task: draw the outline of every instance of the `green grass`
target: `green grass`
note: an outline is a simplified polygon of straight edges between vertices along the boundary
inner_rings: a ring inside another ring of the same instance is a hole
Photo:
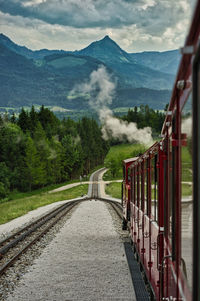
[[[0,224],[5,223],[30,211],[37,208],[57,201],[70,199],[78,197],[84,194],[87,194],[88,190],[88,185],[84,184],[84,181],[88,181],[92,173],[97,170],[103,167],[103,165],[99,165],[92,170],[87,176],[82,178],[82,185],[77,186],[66,190],[62,192],[60,192],[49,194],[48,192],[52,190],[63,186],[68,184],[75,183],[79,182],[79,179],[72,180],[64,183],[59,184],[55,184],[39,189],[28,192],[22,192],[14,191],[9,194],[7,198],[0,200]]]
[[[114,182],[106,185],[105,189],[106,193],[107,194],[115,198],[121,199],[121,183],[118,183]],[[188,196],[192,196],[192,185],[183,183],[185,184],[182,184],[182,195],[183,197]],[[152,194],[152,199],[154,199],[154,192],[153,188],[151,192]]]
[[[111,147],[104,161],[106,167],[109,168],[109,172],[108,170],[104,175],[103,179],[106,180],[122,179],[122,162],[123,160],[128,158],[135,157],[140,153],[145,153],[143,152],[147,149],[144,145],[138,144],[119,144],[121,145],[116,145]]]
[[[23,215],[30,211],[42,206],[46,205],[63,200],[65,200],[72,199],[88,193],[88,185],[84,184],[81,185],[77,186],[61,192],[53,193],[43,192],[20,198],[1,203],[0,206],[0,224],[6,223],[7,222],[13,219]]]
[[[192,196],[192,185],[190,184],[182,183],[181,187],[182,191],[182,195],[183,197],[186,196]]]
[[[107,194],[115,198],[121,199],[121,188],[122,184],[117,182],[118,183],[114,182],[112,183],[107,184],[105,190],[106,194]]]
[[[191,153],[190,153],[188,148],[186,147],[182,147],[181,156],[182,172],[182,181],[191,182],[192,180],[192,158]]]
[[[42,193],[47,192],[60,187],[70,184],[80,182],[80,180],[78,179],[74,179],[76,180],[73,180],[58,184],[54,184],[47,186],[43,188],[38,189],[27,192],[25,192],[13,191],[9,193],[8,198],[0,200],[0,203],[6,202],[11,200],[15,200],[21,198],[29,197],[30,196],[37,195]],[[82,179],[82,182],[87,181],[88,181],[89,177],[89,174],[87,177]]]
[[[126,159],[130,157],[133,157],[139,155],[137,154],[141,152],[143,153],[148,147],[146,149],[144,145],[138,144],[119,144],[121,145],[116,145],[111,147],[105,159],[105,160],[109,160],[114,157],[118,156],[120,153],[120,157],[123,159]]]

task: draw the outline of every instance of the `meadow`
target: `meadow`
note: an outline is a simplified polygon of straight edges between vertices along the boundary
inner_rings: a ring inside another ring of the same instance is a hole
[[[122,179],[122,160],[133,157],[137,156],[139,153],[143,153],[145,150],[145,146],[138,144],[120,144],[122,145],[117,145],[110,148],[110,150],[105,159],[105,164],[107,168],[110,168],[107,173],[104,174],[104,180]],[[182,160],[181,164],[182,168],[182,183],[181,187],[182,191],[182,198],[186,198],[192,195],[192,158],[191,153],[189,147],[183,147],[181,152]],[[121,199],[121,183],[111,183],[106,185],[106,193],[111,196],[117,198]],[[154,196],[154,192],[152,188],[152,199]]]
[[[87,194],[88,190],[88,185],[86,184],[81,184],[81,185],[68,189],[67,190],[55,193],[51,193],[42,191],[39,191],[39,190],[31,195],[27,196],[22,196],[12,200],[0,203],[0,224],[6,223],[7,222],[13,219],[23,215],[27,213],[32,210],[36,209],[39,207],[47,205],[59,201],[72,199],[80,196],[83,195]]]
[[[143,145],[139,144],[120,144],[111,147],[104,161],[105,166],[110,169],[104,174],[104,180],[109,180],[122,179],[122,161],[125,159],[134,157],[138,156],[139,153],[142,153],[148,148]]]

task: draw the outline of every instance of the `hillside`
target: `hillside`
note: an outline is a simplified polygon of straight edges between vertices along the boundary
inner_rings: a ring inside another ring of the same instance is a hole
[[[179,60],[179,56],[177,51],[171,51],[161,53],[157,52],[149,52],[133,54],[127,53],[116,44],[109,36],[105,36],[102,40],[94,42],[87,47],[79,51],[72,52],[56,50],[50,51],[46,49],[35,51],[29,49],[23,46],[17,45],[4,35],[0,34],[0,83],[1,90],[0,103],[0,107],[16,107],[36,105],[59,106],[66,109],[81,110],[89,110],[88,98],[84,95],[77,94],[72,97],[68,97],[71,90],[75,85],[85,82],[89,77],[92,71],[97,70],[100,65],[105,65],[108,72],[112,74],[117,84],[116,91],[112,104],[112,108],[123,107],[132,107],[136,105],[147,104],[152,108],[163,109],[165,105],[169,100],[171,90],[175,74],[175,70]]]
[[[133,88],[141,88],[141,87],[158,90],[167,89],[171,89],[173,82],[174,76],[170,75],[175,73],[174,71],[177,67],[178,61],[177,52],[172,53],[172,57],[170,61],[171,65],[174,63],[174,69],[170,68],[168,58],[172,52],[161,53],[157,52],[152,52],[146,54],[148,55],[137,53],[139,54],[130,54],[121,49],[109,36],[105,36],[102,40],[91,43],[89,46],[75,53],[78,55],[85,55],[90,56],[102,61],[120,76],[124,84],[129,86]],[[171,71],[168,74],[167,70]],[[165,66],[163,63],[164,60]]]

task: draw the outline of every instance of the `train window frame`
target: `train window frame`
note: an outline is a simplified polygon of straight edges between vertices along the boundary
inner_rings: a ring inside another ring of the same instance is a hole
[[[145,159],[144,164],[144,183],[145,187],[144,194],[144,203],[145,201],[144,212],[147,216],[148,214],[148,159]]]
[[[199,252],[200,246],[200,208],[199,204],[200,194],[200,153],[199,155],[200,147],[200,122],[199,118],[200,114],[200,47],[199,45],[195,58],[193,62],[193,75],[192,73],[193,79],[193,100],[192,104],[193,108],[193,126],[192,131],[193,141],[192,139],[193,147],[193,234],[195,238],[193,241],[193,300],[199,300],[200,296],[200,256]]]
[[[169,160],[168,156],[166,156],[166,160],[164,160],[164,181],[164,209],[165,207],[164,214],[164,234],[167,239],[169,233],[169,224],[169,193],[168,195],[169,189]],[[169,138],[168,135],[164,142],[164,151],[166,155],[169,153],[169,146],[168,148],[169,142]]]
[[[140,208],[140,164],[138,164],[137,167],[137,180],[136,178],[137,186],[137,193],[136,191],[137,195],[137,207]]]
[[[150,219],[151,217],[151,189],[152,191],[151,184],[151,157],[149,156],[147,160],[147,214],[149,217]]]
[[[137,166],[135,163],[134,168],[134,204],[137,205]]]
[[[142,160],[141,165],[141,209],[144,213],[145,203],[145,198],[144,194],[145,192],[144,187],[145,183],[144,178],[144,160]]]
[[[156,153],[154,157],[154,221],[157,222],[158,222],[158,172],[157,168],[158,154]]]
[[[176,259],[176,159],[177,161],[176,155],[176,151],[174,146],[172,146],[172,158],[171,156],[172,164],[171,185],[171,197],[170,201],[171,201],[170,207],[171,205],[172,215],[172,226],[171,230],[172,238],[172,260],[175,261]],[[172,133],[175,133],[176,129],[176,111],[175,109],[174,114],[172,121]],[[172,141],[171,142],[172,144]]]

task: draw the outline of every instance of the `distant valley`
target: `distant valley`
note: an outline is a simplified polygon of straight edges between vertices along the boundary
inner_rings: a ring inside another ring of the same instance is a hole
[[[33,105],[39,106],[43,105],[60,109],[63,115],[68,113],[72,115],[76,112],[86,111],[90,110],[88,103],[88,99],[86,95],[80,95],[70,96],[70,92],[74,85],[84,82],[88,79],[92,71],[97,70],[99,66],[104,65],[109,73],[117,83],[116,88],[116,92],[111,107],[112,109],[123,108],[138,106],[142,104],[146,104],[155,109],[163,109],[169,100],[173,83],[180,58],[178,50],[162,52],[127,53],[116,44],[109,36],[105,36],[102,40],[91,43],[89,46],[79,51],[50,50],[46,49],[34,51],[22,46],[16,44],[3,34],[0,34],[0,85],[1,89],[0,102],[0,108],[9,108],[14,110],[21,107],[29,107]]]

